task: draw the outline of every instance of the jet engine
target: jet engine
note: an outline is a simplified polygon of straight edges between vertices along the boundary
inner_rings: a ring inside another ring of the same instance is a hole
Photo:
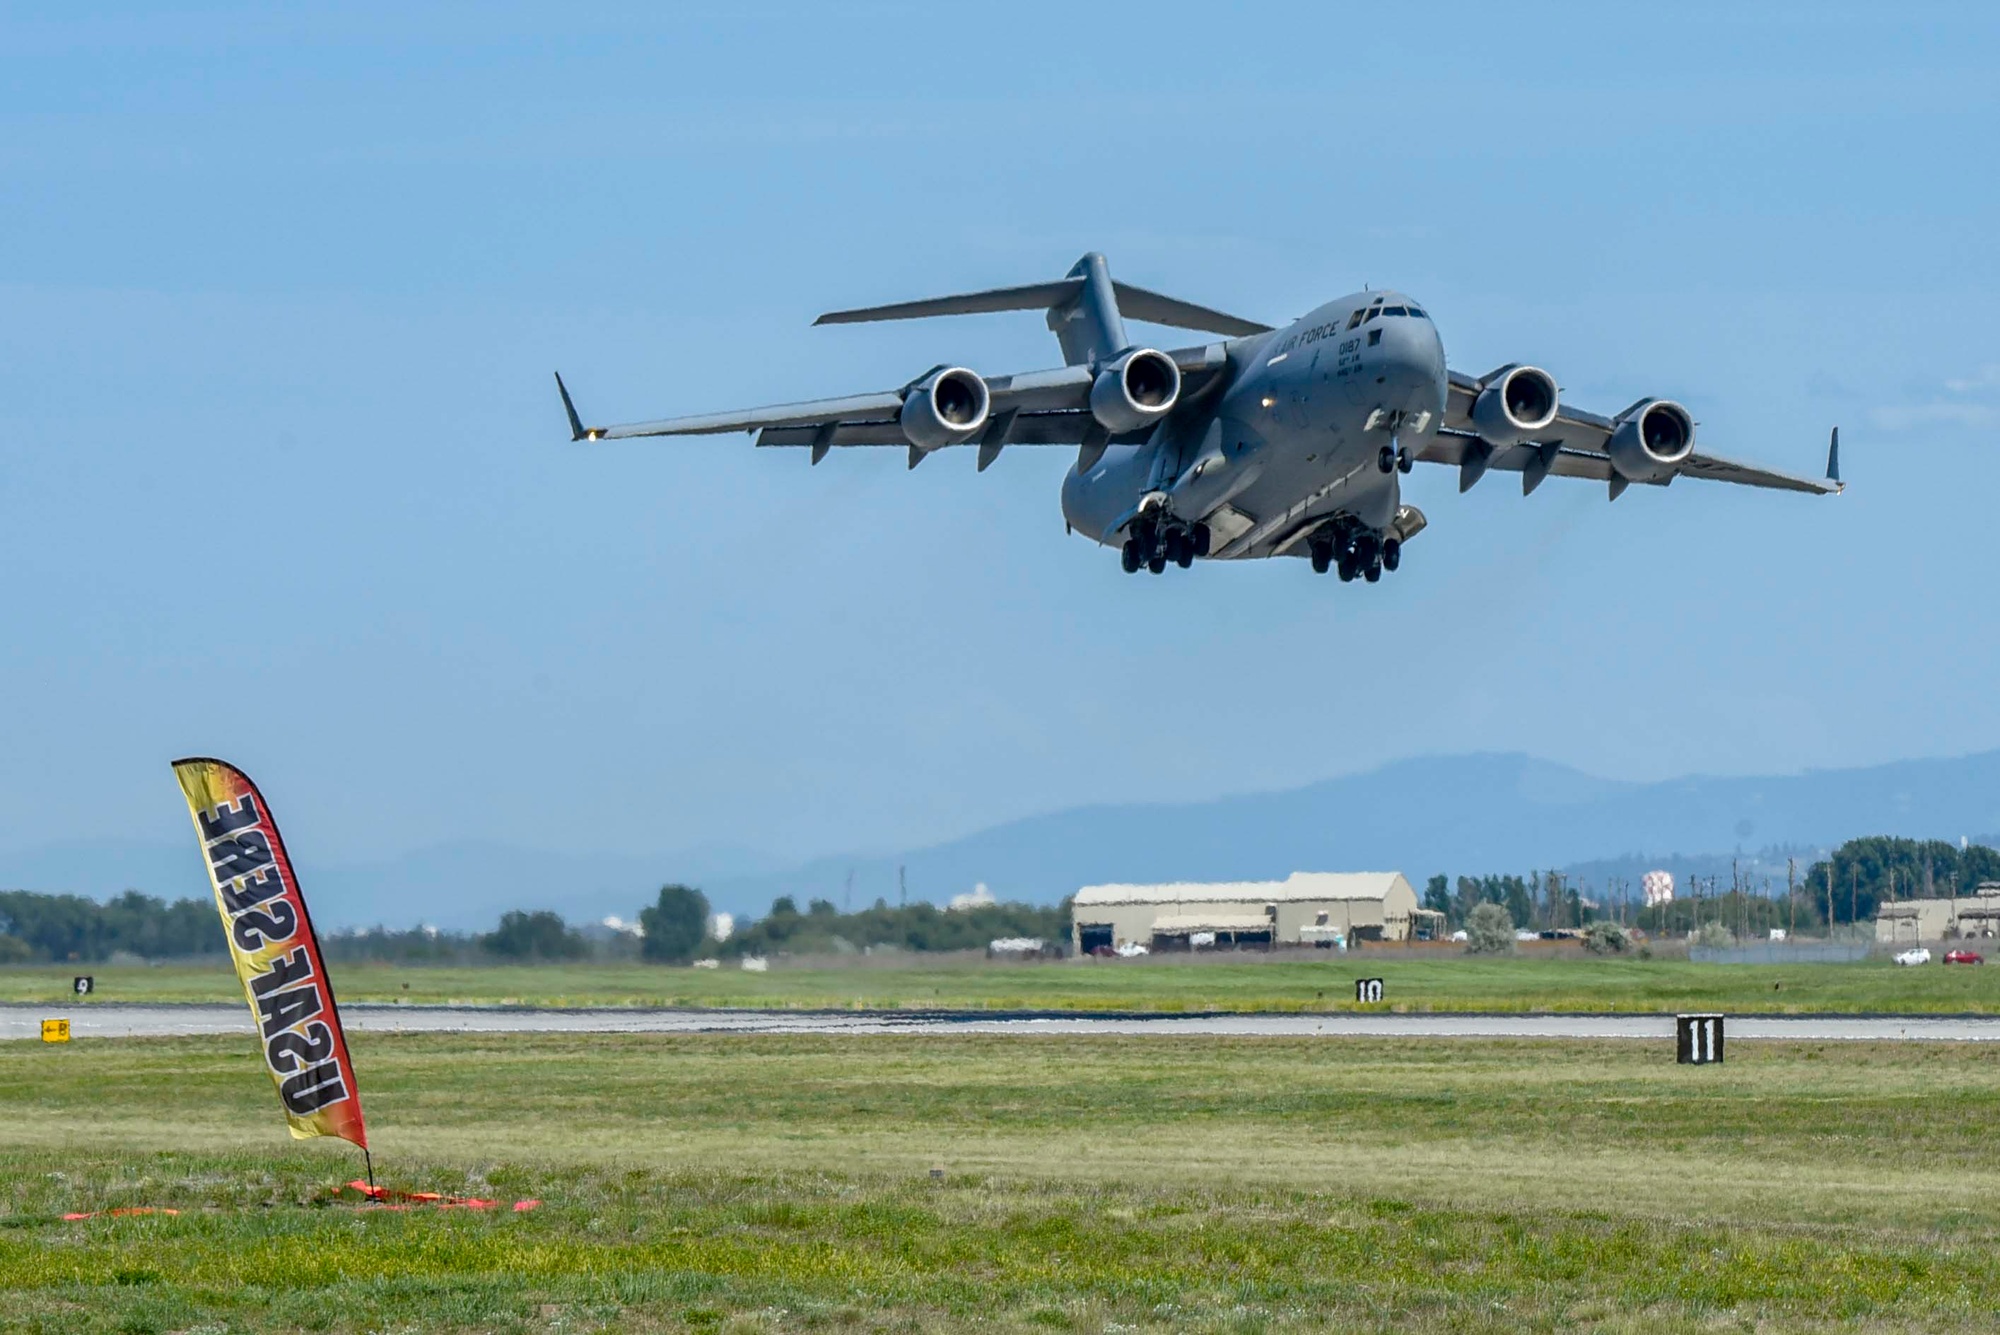
[[[1533,366],[1515,365],[1487,378],[1488,383],[1474,402],[1471,415],[1479,437],[1490,444],[1501,446],[1520,443],[1553,424],[1558,411],[1558,386],[1547,372]]]
[[[1667,400],[1649,400],[1635,405],[1620,416],[1606,448],[1617,475],[1631,482],[1653,482],[1675,474],[1678,465],[1692,453],[1694,442],[1694,424],[1685,407]]]
[[[990,394],[984,379],[965,368],[945,368],[928,375],[906,394],[899,416],[899,426],[910,444],[926,452],[966,441],[986,424],[990,406]]]
[[[1128,351],[1102,368],[1094,380],[1090,394],[1090,409],[1095,420],[1112,434],[1142,429],[1164,417],[1176,404],[1181,387],[1181,377],[1176,363],[1163,353],[1149,349]]]

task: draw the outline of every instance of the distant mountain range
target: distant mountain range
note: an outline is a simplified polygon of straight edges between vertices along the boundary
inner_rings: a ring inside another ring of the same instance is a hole
[[[757,915],[780,893],[862,906],[878,897],[897,903],[900,867],[912,900],[944,901],[983,882],[997,898],[1051,903],[1084,884],[1108,881],[1280,878],[1295,870],[1401,869],[1420,885],[1426,877],[1561,868],[1592,878],[1635,877],[1650,866],[1726,876],[1731,856],[1742,851],[1748,871],[1782,881],[1787,854],[1806,859],[1853,836],[1880,834],[1990,842],[2000,827],[2000,753],[1757,778],[1690,777],[1655,783],[1614,782],[1518,754],[1418,758],[1292,790],[1176,803],[1085,807],[1017,820],[901,856],[834,856],[783,868],[744,850],[716,848],[648,856],[538,851],[478,841],[433,845],[381,863],[316,865],[298,849],[316,918],[325,926],[430,923],[449,928],[486,928],[508,908],[552,908],[577,921],[613,914],[631,918],[662,882],[678,879],[702,886],[718,909]],[[192,848],[94,840],[0,854],[0,887],[106,895],[130,886],[170,898],[208,893]]]

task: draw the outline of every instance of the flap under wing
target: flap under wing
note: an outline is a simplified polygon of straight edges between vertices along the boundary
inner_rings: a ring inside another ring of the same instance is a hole
[[[1558,447],[1545,470],[1547,475],[1611,481],[1615,475],[1605,448],[1617,425],[1616,419],[1562,405],[1554,422],[1529,444],[1495,447],[1486,467],[1506,471],[1527,471],[1541,460],[1543,446]],[[1679,464],[1676,476],[1690,476],[1743,485],[1811,494],[1837,494],[1843,487],[1835,478],[1815,479],[1740,463],[1698,450]],[[1450,371],[1444,429],[1418,456],[1421,461],[1461,465],[1478,437],[1472,426],[1471,407],[1486,383],[1482,379]],[[1671,476],[1648,484],[1665,486]]]
[[[823,427],[807,426],[767,427],[758,432],[756,443],[759,447],[790,447],[824,445],[832,447],[869,446],[904,447],[909,443],[898,421],[892,417],[884,420],[834,423],[831,439],[820,440]],[[1080,445],[1098,426],[1088,411],[1056,411],[1052,412],[1023,412],[1014,418],[1003,442],[1006,446],[1035,445]],[[1108,444],[1139,444],[1150,438],[1151,429],[1109,436]],[[974,436],[964,444],[975,445],[983,443],[983,436]]]
[[[610,426],[584,427],[558,375],[557,379],[575,440],[592,441],[642,437],[717,434],[740,431],[759,432],[759,445],[810,445],[822,448],[852,445],[908,444],[897,421],[908,388],[729,412]],[[1094,420],[1087,411],[1093,377],[1089,367],[1080,365],[988,378],[989,421],[1014,416],[1005,444],[1080,444]],[[1213,387],[1228,361],[1224,345],[1214,344],[1169,353],[1182,373],[1181,403],[1195,402]]]
[[[581,439],[602,440],[655,436],[717,434],[799,424],[806,425],[886,414],[892,416],[902,407],[903,397],[896,391],[800,402],[755,409],[584,429]]]

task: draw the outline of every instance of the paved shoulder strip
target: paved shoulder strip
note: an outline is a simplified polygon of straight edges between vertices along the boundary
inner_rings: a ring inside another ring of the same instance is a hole
[[[1146,1036],[1614,1039],[1672,1039],[1672,1015],[1233,1014],[1140,1016],[1040,1015],[1012,1016],[987,1012],[786,1012],[717,1010],[559,1009],[352,1004],[341,1007],[348,1028],[384,1032],[482,1032],[871,1034],[1117,1035]],[[0,1006],[0,1039],[38,1038],[43,1017],[68,1017],[74,1037],[159,1037],[252,1032],[248,1009],[235,1005],[135,1005],[88,1003],[74,1006]],[[1730,1017],[1730,1040],[1862,1041],[1867,1040],[2000,1041],[2000,1016],[1818,1016]]]

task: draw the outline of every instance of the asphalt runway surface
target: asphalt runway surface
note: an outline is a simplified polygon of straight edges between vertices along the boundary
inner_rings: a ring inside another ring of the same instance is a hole
[[[1320,1014],[1090,1015],[971,1012],[765,1011],[616,1008],[560,1009],[359,1003],[340,1007],[347,1028],[372,1032],[893,1034],[1108,1035],[1132,1036],[1623,1039],[1672,1040],[1673,1015]],[[69,1018],[73,1038],[252,1034],[247,1005],[141,1005],[82,1002],[68,1006],[0,1005],[0,1040],[38,1038],[43,1018]],[[1782,1039],[1812,1041],[2000,1041],[2000,1016],[1814,1016],[1729,1016],[1727,1034],[1731,1040]]]

